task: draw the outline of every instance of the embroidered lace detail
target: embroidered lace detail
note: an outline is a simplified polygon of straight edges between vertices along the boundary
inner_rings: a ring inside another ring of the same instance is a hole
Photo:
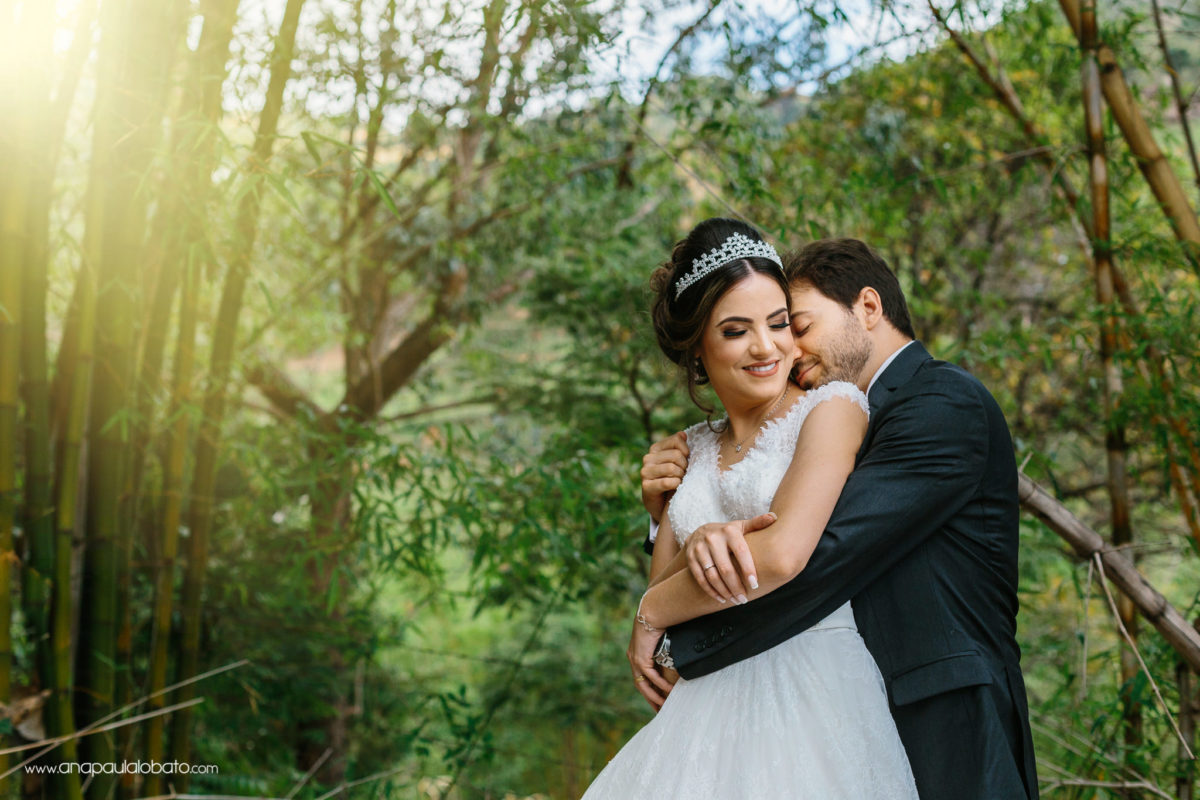
[[[692,532],[703,524],[749,518],[768,511],[776,489],[791,462],[797,438],[806,418],[813,408],[826,400],[841,397],[853,400],[868,414],[869,408],[865,394],[850,382],[836,381],[812,390],[795,402],[784,416],[766,421],[743,459],[726,470],[720,469],[720,437],[705,422],[687,428],[687,439],[690,450],[688,469],[671,502],[668,513],[677,540],[682,546]]]

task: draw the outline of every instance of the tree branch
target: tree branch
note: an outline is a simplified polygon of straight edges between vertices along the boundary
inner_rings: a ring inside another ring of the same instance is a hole
[[[1169,603],[1140,573],[1126,554],[1107,545],[1100,535],[1086,525],[1024,473],[1020,473],[1018,493],[1022,507],[1045,524],[1066,541],[1080,559],[1090,559],[1099,554],[1108,577],[1121,592],[1132,600],[1143,617],[1159,631],[1171,646],[1195,671],[1200,672],[1200,635],[1174,606]]]
[[[499,398],[499,394],[495,392],[483,396],[428,406],[382,418],[382,422],[400,422],[418,418],[435,413],[473,405],[485,405],[493,402]]]
[[[283,417],[294,418],[303,414],[313,419],[322,419],[326,413],[300,389],[282,370],[262,359],[254,359],[249,362],[244,373],[247,382],[254,386]]]
[[[669,58],[674,54],[684,41],[703,25],[723,0],[711,0],[708,9],[690,25],[680,31],[672,45],[665,51],[649,81],[637,114],[635,125],[640,132],[645,133],[644,123],[650,98],[659,82],[659,76]],[[632,186],[631,172],[633,155],[638,136],[634,135],[625,141],[617,176],[617,188],[627,189]]]
[[[1167,42],[1158,0],[1151,0],[1153,14],[1157,31],[1159,44],[1170,80],[1181,127],[1183,131],[1196,185],[1200,189],[1200,161],[1198,161],[1196,148],[1192,137],[1188,115],[1189,104],[1183,96],[1178,73],[1174,65]]]

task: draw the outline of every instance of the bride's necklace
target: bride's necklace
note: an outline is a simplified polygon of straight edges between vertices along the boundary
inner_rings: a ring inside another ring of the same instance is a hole
[[[790,389],[790,384],[785,385],[784,391],[774,405],[761,417],[756,425],[752,428],[751,433],[740,441],[734,444],[734,449],[736,453],[741,453],[743,445],[751,438],[755,436],[768,418],[782,405],[788,394]],[[732,438],[732,427],[731,422],[727,428],[730,433],[730,438]]]

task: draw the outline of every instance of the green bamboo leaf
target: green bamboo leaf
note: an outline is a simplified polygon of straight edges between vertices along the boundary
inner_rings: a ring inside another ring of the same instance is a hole
[[[301,136],[306,148],[313,159],[315,166],[320,166],[323,162],[316,143],[316,137],[310,132],[301,132]]]
[[[275,173],[267,172],[264,177],[276,191],[297,213],[301,213],[301,208],[284,181],[282,177]]]
[[[364,167],[363,171],[368,176],[381,199],[389,209],[393,216],[399,217],[400,213],[390,194],[375,171]]]

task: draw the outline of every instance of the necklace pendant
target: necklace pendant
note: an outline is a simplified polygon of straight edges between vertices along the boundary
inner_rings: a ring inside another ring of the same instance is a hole
[[[736,452],[740,453],[742,448],[741,444],[736,444],[735,447],[735,452]]]

